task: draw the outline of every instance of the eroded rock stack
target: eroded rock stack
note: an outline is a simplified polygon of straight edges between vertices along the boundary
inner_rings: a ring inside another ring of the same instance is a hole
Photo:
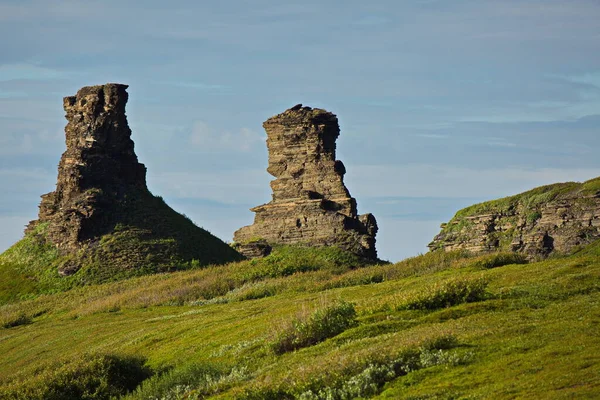
[[[144,267],[150,264],[167,264],[185,260],[198,259],[203,263],[228,261],[240,257],[229,246],[175,212],[159,198],[153,196],[146,187],[146,167],[138,161],[124,109],[128,100],[127,85],[117,84],[107,84],[81,88],[75,96],[65,97],[63,103],[68,123],[65,129],[67,150],[63,153],[59,164],[56,191],[43,195],[40,206],[39,219],[30,223],[26,232],[34,232],[43,227],[45,241],[53,244],[64,254],[85,254],[88,261],[94,258],[112,264],[117,262],[124,268]],[[80,259],[65,265],[61,272],[66,275],[76,272],[86,260]],[[113,243],[112,247],[107,245],[106,235],[112,235],[120,241]]]
[[[32,224],[48,222],[47,237],[61,249],[70,250],[78,247],[83,242],[107,229],[102,220],[108,218],[107,212],[113,212],[112,208],[132,191],[146,191],[146,167],[138,162],[125,113],[125,106],[128,100],[127,85],[117,84],[107,84],[100,86],[83,87],[75,96],[64,97],[63,104],[68,122],[65,128],[67,150],[63,154],[59,163],[56,190],[42,196],[38,220]]]
[[[442,226],[442,230],[429,245],[430,250],[467,250],[475,253],[499,251],[512,251],[524,253],[531,258],[543,257],[555,252],[567,253],[577,246],[585,245],[600,238],[600,177],[583,183],[573,182],[546,186],[518,195],[472,206],[458,212],[452,220]]]
[[[271,181],[272,202],[250,209],[256,213],[254,224],[240,229],[234,233],[234,240],[238,245],[238,250],[249,257],[267,254],[270,244],[300,244],[310,246],[337,246],[369,259],[376,259],[375,239],[377,224],[373,214],[358,215],[356,201],[350,195],[343,182],[345,168],[342,162],[336,159],[336,141],[339,135],[338,117],[324,110],[298,105],[267,120],[263,125],[268,137],[269,164],[267,171],[277,179]]]

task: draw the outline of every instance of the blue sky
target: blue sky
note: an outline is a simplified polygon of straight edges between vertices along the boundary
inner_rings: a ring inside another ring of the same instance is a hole
[[[583,181],[600,175],[600,59],[600,2],[595,0],[393,1],[318,1],[286,2],[266,0],[241,1],[57,1],[0,0],[0,188],[0,252],[19,239],[25,224],[36,217],[39,195],[54,190],[57,163],[64,148],[62,97],[73,94],[82,86],[112,82],[129,83],[128,116],[139,159],[148,167],[149,190],[224,240],[231,240],[234,230],[253,221],[248,208],[271,200],[262,121],[298,103],[324,108],[338,115],[342,131],[338,143],[338,156],[347,167],[346,183],[359,205],[359,212],[374,212],[379,222],[378,247],[381,258],[397,260],[426,251],[426,245],[456,210],[475,202],[518,193],[532,187],[560,181]]]

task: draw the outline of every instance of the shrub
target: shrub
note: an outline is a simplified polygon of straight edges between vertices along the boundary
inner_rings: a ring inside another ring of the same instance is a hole
[[[487,296],[486,290],[488,283],[485,279],[473,279],[459,278],[449,280],[441,283],[437,283],[423,292],[419,293],[411,298],[409,297],[396,307],[400,310],[433,310],[452,306],[464,303],[474,302],[484,300]]]
[[[273,284],[265,283],[263,280],[258,282],[246,284],[238,288],[233,289],[230,293],[230,296],[238,301],[242,301],[259,299],[267,297],[274,296],[277,292],[277,286]]]
[[[356,369],[350,369],[334,375],[337,377],[332,381],[326,382],[318,379],[310,382],[306,385],[301,384],[295,387],[284,385],[278,388],[268,387],[249,389],[242,398],[246,400],[267,398],[278,399],[325,400],[347,400],[359,398],[369,398],[380,393],[386,383],[417,370],[442,365],[454,366],[468,363],[472,358],[472,353],[462,354],[448,349],[458,346],[458,341],[454,335],[445,335],[427,340],[417,349],[405,349],[394,357],[388,359],[384,356],[367,362]]]
[[[373,267],[369,268],[363,268],[351,271],[331,278],[318,286],[318,290],[324,290],[354,286],[371,284],[376,283],[380,283],[385,280],[384,273],[380,267]]]
[[[0,398],[4,399],[51,400],[77,400],[108,399],[114,396],[119,396],[134,389],[142,381],[151,375],[151,371],[144,365],[145,359],[137,357],[106,354],[104,355],[85,355],[78,359],[63,363],[56,363],[47,367],[34,376],[27,376],[21,375],[0,389]]]
[[[25,325],[32,323],[33,321],[32,317],[22,312],[15,315],[4,317],[0,317],[0,322],[3,328],[10,328],[18,326]]]
[[[279,333],[272,344],[272,348],[276,354],[280,354],[301,348],[310,346],[337,335],[349,328],[357,325],[356,312],[353,304],[343,301],[339,301],[325,308],[317,310],[308,317],[301,317],[296,319]]]
[[[458,340],[455,335],[450,334],[446,334],[424,341],[420,348],[423,350],[447,350],[458,346]]]
[[[348,252],[335,247],[318,247],[314,248],[298,246],[278,246],[273,248],[273,251],[267,257],[250,260],[246,265],[241,265],[240,273],[245,281],[259,280],[268,277],[275,278],[273,277],[288,276],[300,272],[305,272],[321,270],[328,270],[337,273],[344,272],[351,268],[364,265],[364,262],[356,256]]]
[[[220,389],[225,387],[234,382],[247,379],[248,376],[244,368],[240,369],[236,368],[230,369],[210,364],[191,364],[186,366],[169,370],[162,374],[154,376],[145,381],[133,392],[122,399],[127,400],[139,400],[154,399],[169,400],[184,399],[191,400],[204,398],[204,396],[217,393]]]
[[[524,264],[528,262],[527,258],[523,254],[512,252],[503,252],[501,253],[495,253],[479,257],[478,259],[471,264],[473,267],[481,269],[489,269],[503,266],[513,264]]]

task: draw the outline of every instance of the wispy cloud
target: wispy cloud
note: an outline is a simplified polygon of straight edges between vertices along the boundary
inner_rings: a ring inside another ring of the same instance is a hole
[[[258,145],[264,145],[265,136],[245,127],[235,132],[222,131],[211,127],[202,121],[196,121],[193,126],[189,138],[190,144],[204,151],[211,152],[215,151],[234,152],[248,152]]]
[[[527,169],[510,167],[489,169],[483,168],[464,168],[447,165],[432,166],[428,165],[411,164],[402,166],[394,165],[385,166],[381,165],[355,166],[349,169],[346,178],[352,193],[355,197],[370,196],[375,193],[379,196],[426,197],[453,197],[460,198],[467,197],[480,198],[485,196],[491,199],[519,193],[541,185],[569,181],[583,181],[600,176],[600,168],[572,168],[568,169],[548,168]]]
[[[197,89],[205,91],[221,91],[231,89],[227,86],[218,84],[211,84],[200,82],[180,81],[173,80],[169,81],[162,81],[156,82],[160,84],[167,85],[176,87],[185,88]]]
[[[2,252],[16,242],[23,234],[24,229],[26,225],[32,218],[32,216],[0,216],[0,225],[2,228],[0,231],[0,253]]]
[[[62,79],[66,77],[65,73],[58,70],[39,66],[31,64],[26,64],[8,64],[0,65],[0,82],[19,80],[39,80],[37,81],[49,80]]]
[[[257,205],[262,201],[268,201],[270,196],[269,181],[268,175],[264,170],[240,169],[229,171],[206,171],[184,172],[169,172],[153,174],[149,182],[152,191],[158,194],[165,194],[176,198],[199,199],[209,200],[226,204],[248,204]]]
[[[425,133],[419,133],[421,134],[417,134],[413,135],[413,136],[425,138],[430,139],[446,139],[449,137],[446,135],[441,134]]]

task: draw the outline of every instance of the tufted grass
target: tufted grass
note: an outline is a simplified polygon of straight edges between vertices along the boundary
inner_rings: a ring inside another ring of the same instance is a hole
[[[596,243],[567,256],[523,264],[493,261],[463,253],[430,253],[394,264],[364,265],[343,260],[345,256],[333,257],[337,250],[286,249],[271,259],[133,278],[122,281],[15,299],[0,307],[0,391],[16,393],[19,383],[41,376],[37,382],[42,386],[62,381],[51,374],[39,374],[59,364],[76,365],[85,354],[134,354],[145,361],[143,366],[152,375],[126,398],[263,398],[391,398],[592,398],[600,389],[600,346],[597,334],[600,323],[600,245]],[[328,335],[312,334],[328,324],[316,322],[306,337],[320,337],[280,352],[272,347],[280,326],[295,330],[294,321],[319,321],[331,306],[352,303],[356,322],[344,324],[344,329],[325,329]],[[121,387],[117,398],[131,390]]]

